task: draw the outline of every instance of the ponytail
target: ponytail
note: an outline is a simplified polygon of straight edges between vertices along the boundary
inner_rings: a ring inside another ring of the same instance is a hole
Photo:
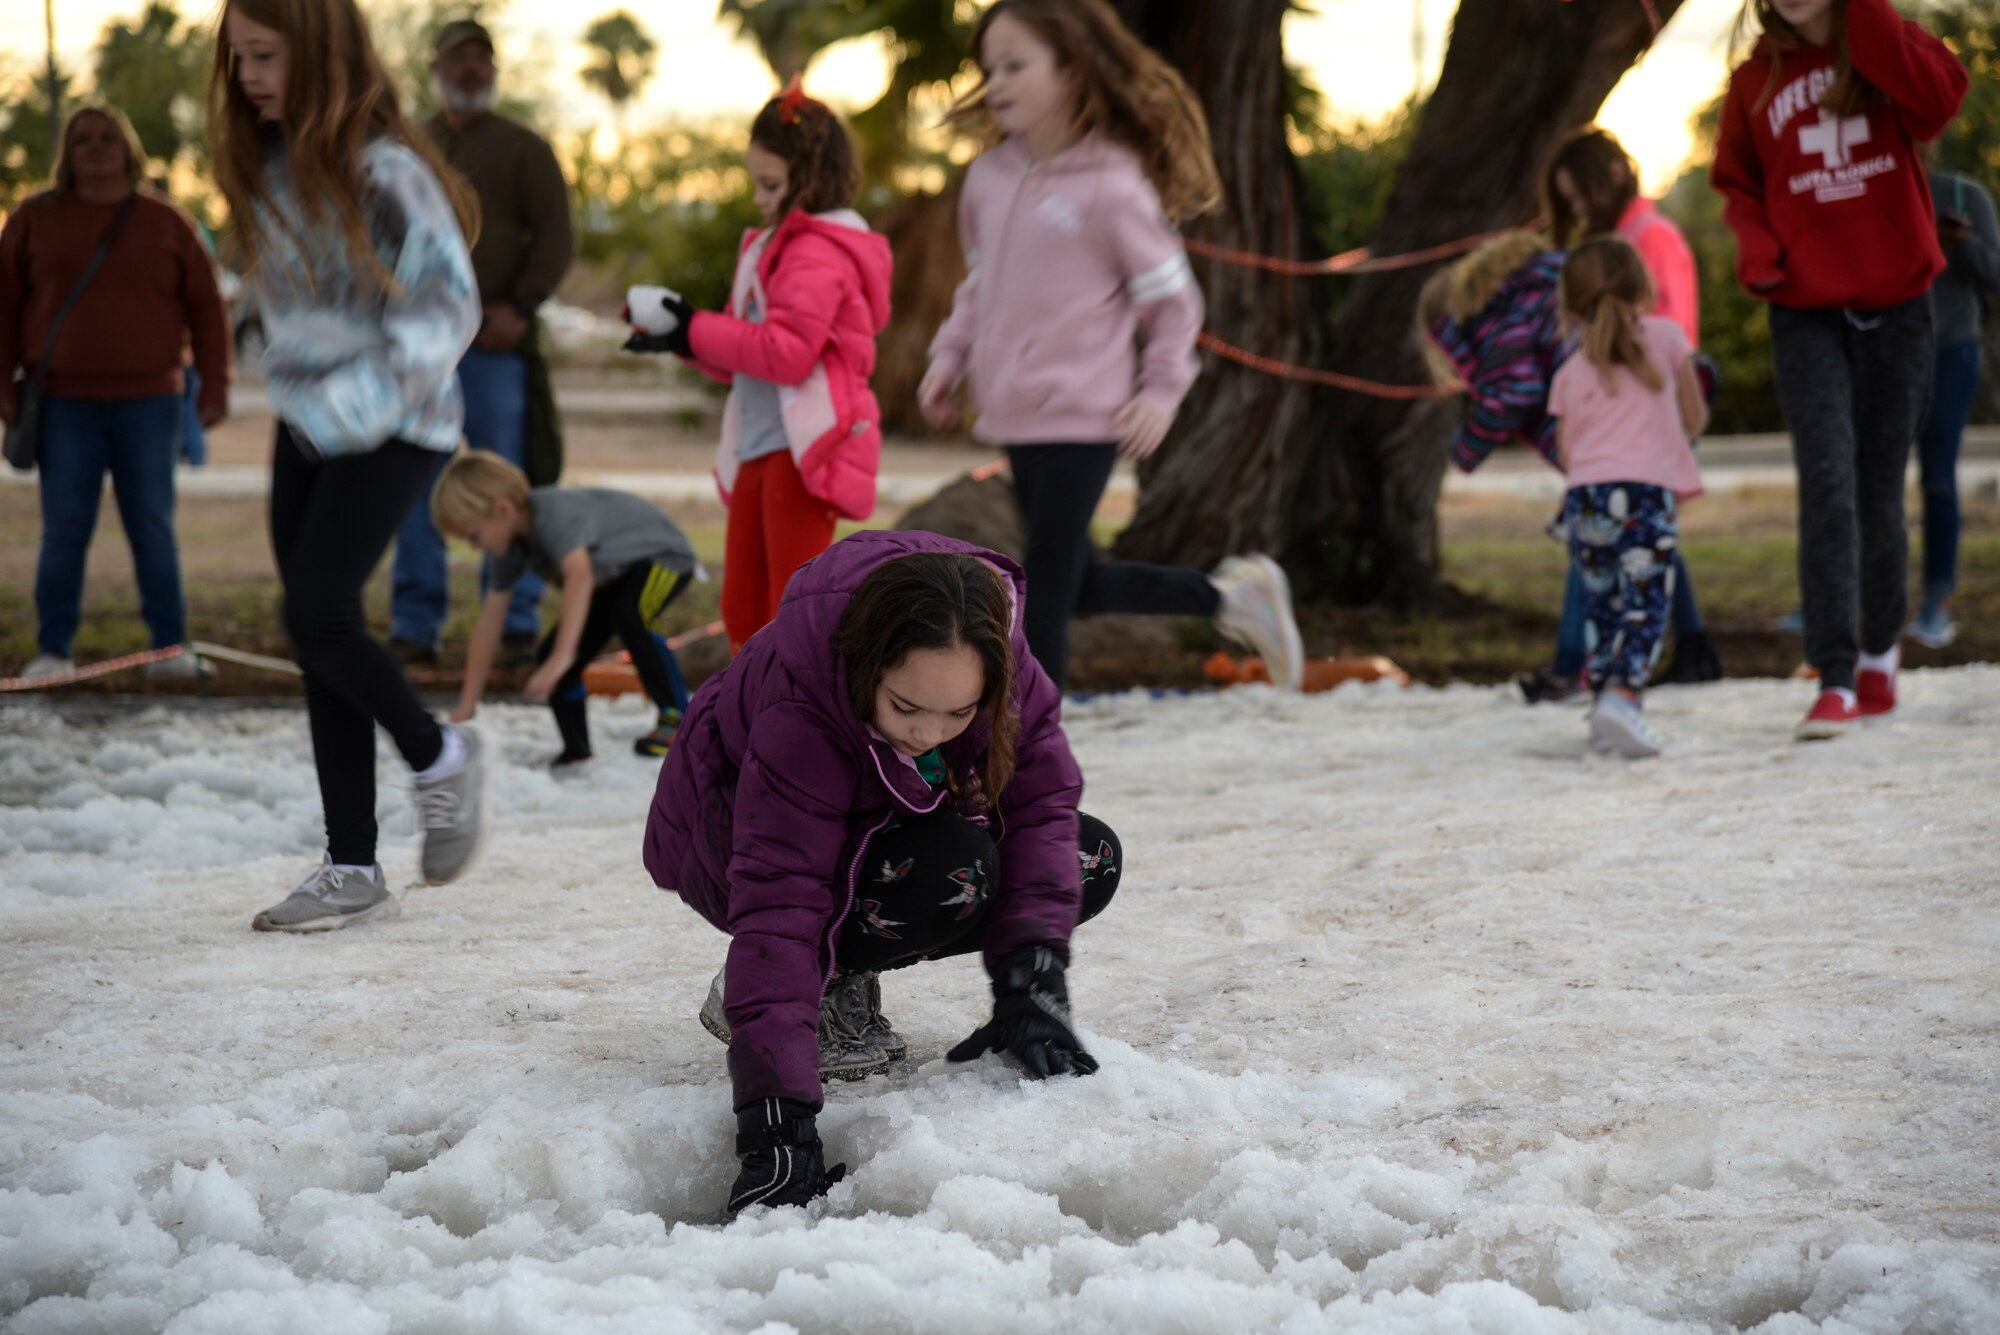
[[[1586,240],[1570,252],[1562,273],[1562,299],[1565,312],[1584,327],[1582,351],[1598,369],[1607,393],[1617,393],[1615,373],[1619,366],[1627,367],[1653,393],[1666,388],[1664,372],[1652,362],[1640,337],[1640,319],[1654,303],[1654,289],[1640,256],[1628,242],[1616,237],[1598,237]]]

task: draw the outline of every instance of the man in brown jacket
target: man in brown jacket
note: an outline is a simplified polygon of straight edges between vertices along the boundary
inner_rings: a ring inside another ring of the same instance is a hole
[[[443,110],[426,125],[452,166],[467,177],[479,196],[482,224],[471,253],[485,313],[481,331],[459,365],[468,445],[494,451],[528,472],[531,381],[545,376],[534,312],[554,291],[574,256],[568,183],[548,142],[534,131],[493,110],[497,72],[492,39],[482,24],[462,18],[440,29],[432,65]],[[398,534],[394,566],[391,645],[407,663],[434,664],[448,613],[447,553],[426,501],[415,506]],[[503,662],[529,661],[539,635],[542,582],[531,575],[517,583],[505,630]]]

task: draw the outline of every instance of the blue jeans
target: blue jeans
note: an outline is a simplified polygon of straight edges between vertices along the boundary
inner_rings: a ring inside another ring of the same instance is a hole
[[[131,548],[142,614],[155,649],[186,641],[185,610],[174,525],[174,468],[179,446],[182,399],[177,395],[110,401],[77,400],[47,394],[43,401],[40,499],[43,528],[35,591],[40,653],[70,658],[78,628],[87,555],[99,514],[106,471],[110,473],[119,514]]]
[[[178,456],[194,467],[206,466],[207,461],[207,449],[204,429],[200,423],[197,403],[203,381],[193,365],[184,369],[185,385],[180,439],[178,445]]]
[[[1920,477],[1923,505],[1923,588],[1926,601],[1937,601],[1949,597],[1955,589],[1960,520],[1956,475],[1963,430],[1971,412],[1980,377],[1980,343],[1975,340],[1937,349],[1934,388],[1929,412],[1918,440]]]
[[[397,533],[392,575],[392,636],[437,648],[450,609],[446,544],[430,518],[428,486],[421,501],[413,507]],[[459,365],[458,375],[465,406],[464,432],[469,446],[494,452],[518,466],[524,466],[527,383],[525,363],[517,356],[468,349]],[[506,634],[532,636],[540,633],[539,603],[545,584],[533,574],[525,574],[515,588],[504,627]],[[434,469],[441,473],[448,456],[440,454]],[[482,588],[487,567],[482,563]]]

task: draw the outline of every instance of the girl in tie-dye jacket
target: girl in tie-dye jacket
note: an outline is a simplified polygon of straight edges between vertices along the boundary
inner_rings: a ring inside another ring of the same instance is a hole
[[[252,920],[259,930],[319,931],[396,911],[376,857],[375,726],[388,732],[416,776],[423,880],[447,881],[462,873],[479,847],[484,803],[481,739],[470,730],[441,724],[424,708],[389,651],[367,632],[361,590],[400,524],[461,438],[462,405],[454,371],[480,324],[481,309],[468,249],[477,206],[469,188],[405,120],[355,0],[229,0],[219,27],[209,103],[216,178],[240,231],[267,341],[264,366],[276,427],[268,518],[288,628],[303,676],[327,831],[326,856],[289,897]]]
[[[1561,325],[1558,286],[1564,256],[1532,232],[1513,232],[1492,240],[1429,279],[1419,299],[1418,322],[1436,378],[1443,384],[1461,383],[1471,399],[1465,419],[1452,438],[1452,460],[1463,472],[1475,470],[1500,445],[1515,438],[1537,450],[1550,465],[1558,468],[1555,421],[1546,410],[1553,376],[1566,355]]]

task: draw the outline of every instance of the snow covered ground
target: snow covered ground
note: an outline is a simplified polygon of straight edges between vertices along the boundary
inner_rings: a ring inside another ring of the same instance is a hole
[[[1632,766],[1585,754],[1581,715],[1474,688],[1090,701],[1070,711],[1093,809],[1121,830],[1129,854],[1120,899],[1076,937],[1073,1000],[1105,1069],[1092,1079],[1027,1086],[995,1060],[949,1068],[939,1054],[986,1014],[985,980],[969,960],[889,976],[886,1007],[913,1045],[898,1075],[832,1089],[821,1129],[852,1176],[821,1206],[718,1221],[734,1165],[722,1050],[693,1021],[724,940],[649,882],[637,855],[652,766],[619,753],[645,721],[636,705],[599,712],[603,760],[588,783],[555,783],[538,768],[554,739],[540,710],[489,709],[508,762],[497,793],[506,833],[461,884],[408,892],[403,917],[316,939],[250,933],[248,919],[300,876],[319,845],[302,711],[156,712],[98,720],[24,703],[0,713],[0,1326],[15,1332],[976,1331],[1952,1332],[2000,1331],[2000,669],[1910,673],[1900,716],[1838,743],[1801,748],[1787,738],[1806,696],[1797,684],[1752,681],[1655,693],[1668,758]],[[386,787],[387,866],[400,887],[414,870],[409,816]]]

